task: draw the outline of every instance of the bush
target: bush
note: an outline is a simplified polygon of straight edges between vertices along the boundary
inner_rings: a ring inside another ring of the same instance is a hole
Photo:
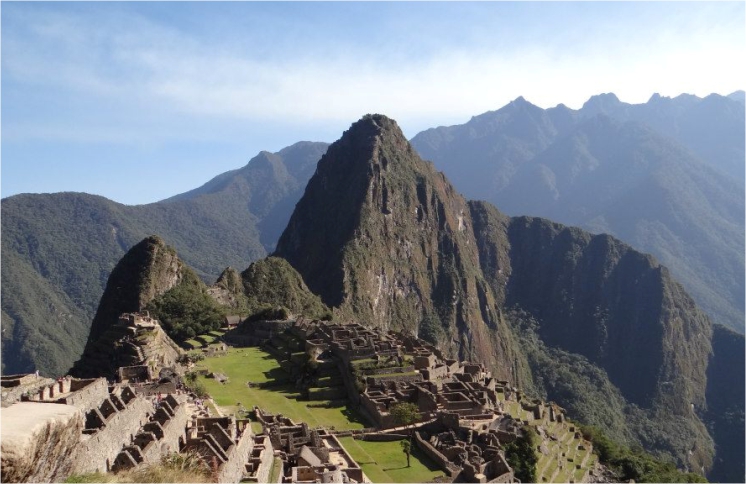
[[[524,425],[522,435],[513,442],[505,446],[506,459],[515,472],[515,476],[522,482],[536,482],[536,465],[538,462],[538,458],[536,454],[536,448],[538,441],[538,437],[534,429]]]
[[[266,321],[277,320],[286,320],[290,317],[290,313],[288,309],[282,306],[266,306],[250,315],[246,320],[250,322],[268,320]]]
[[[609,467],[616,475],[618,481],[653,482],[708,482],[703,476],[695,473],[686,473],[677,469],[674,463],[658,459],[643,451],[640,447],[632,448],[620,445],[608,438],[603,431],[596,427],[584,425],[579,427],[585,439],[590,440],[593,444],[594,451],[598,456],[601,463]]]

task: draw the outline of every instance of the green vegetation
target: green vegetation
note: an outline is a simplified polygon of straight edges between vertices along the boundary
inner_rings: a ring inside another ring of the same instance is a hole
[[[256,347],[248,348],[230,348],[225,356],[207,357],[198,364],[198,368],[204,368],[211,372],[222,373],[230,379],[225,384],[200,376],[195,379],[202,384],[221,409],[228,413],[235,413],[240,406],[250,409],[255,405],[271,413],[282,414],[298,422],[305,421],[313,428],[319,426],[332,427],[339,430],[365,428],[366,423],[359,414],[343,404],[330,401],[300,401],[300,393],[272,355]],[[271,387],[262,388],[262,383],[271,383]],[[246,382],[251,382],[250,388]]]
[[[199,335],[205,344],[212,342],[215,337],[204,334],[210,331],[218,329],[222,325],[226,310],[219,305],[207,294],[204,286],[194,274],[188,271],[189,275],[179,284],[163,294],[157,297],[147,305],[146,309],[150,311],[151,315],[160,321],[167,334],[177,342],[183,342]]]
[[[279,456],[274,458],[271,469],[270,474],[269,482],[274,483],[278,481],[280,474],[283,469],[283,462]]]
[[[390,412],[397,426],[401,426],[408,427],[419,420],[419,408],[416,404],[407,402],[401,402],[391,407]]]
[[[406,456],[407,462],[407,467],[411,467],[410,459],[411,449],[411,443],[410,441],[405,439],[399,442],[403,452]]]
[[[159,202],[145,205],[127,206],[98,196],[81,193],[23,194],[2,199],[2,322],[2,357],[3,373],[33,372],[37,367],[44,376],[63,375],[81,354],[109,275],[116,264],[129,249],[149,235],[158,234],[178,251],[179,255],[205,281],[212,283],[227,266],[242,268],[267,254],[274,246],[319,159],[329,145],[325,143],[300,142],[275,154],[262,153],[244,167],[221,175],[196,190]]]
[[[506,459],[515,472],[515,476],[523,482],[536,482],[536,470],[538,459],[536,448],[539,442],[539,438],[534,429],[529,426],[524,426],[522,435],[518,437],[515,441],[505,446]]]
[[[619,483],[631,480],[637,482],[708,482],[703,476],[695,473],[687,473],[679,471],[673,462],[654,458],[649,454],[644,452],[640,447],[630,448],[620,445],[611,440],[598,428],[591,426],[581,426],[582,432],[585,438],[591,441],[594,446],[594,452],[598,455],[600,462],[610,467],[617,475]]]
[[[263,319],[285,319],[288,312],[321,319],[331,319],[331,312],[327,306],[322,303],[321,299],[310,291],[299,274],[286,260],[276,257],[267,257],[251,264],[241,275],[247,300],[247,313],[261,313],[263,316],[254,316]]]
[[[416,446],[412,446],[411,457],[411,465],[407,466],[403,464],[401,444],[397,441],[387,442],[377,442],[357,440],[351,437],[341,437],[340,442],[361,467],[370,480],[375,483],[398,483],[429,482],[443,474],[439,467],[422,453]]]
[[[640,446],[653,452],[657,457],[667,460],[678,459],[678,465],[684,467],[693,441],[703,454],[702,460],[706,462],[709,457],[705,450],[713,444],[703,427],[692,419],[673,415],[665,410],[643,409],[629,402],[616,386],[612,384],[607,373],[584,357],[546,344],[538,336],[538,323],[525,312],[514,310],[506,313],[508,319],[521,335],[521,343],[528,357],[534,377],[534,393],[543,400],[560,402],[570,418],[605,430],[609,438],[623,445]]]

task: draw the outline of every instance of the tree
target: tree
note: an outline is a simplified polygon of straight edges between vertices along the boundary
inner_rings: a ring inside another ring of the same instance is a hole
[[[508,463],[513,469],[516,477],[522,482],[536,482],[536,466],[538,459],[535,449],[538,443],[539,438],[534,429],[528,426],[524,426],[521,435],[513,442],[506,445],[505,448],[506,459]]]
[[[400,441],[400,445],[407,458],[407,467],[411,467],[410,466],[411,442],[409,440],[405,439]]]
[[[418,421],[420,416],[419,412],[419,408],[416,404],[407,402],[402,402],[396,404],[389,409],[396,425],[408,427]],[[410,440],[411,438],[411,431],[410,433]]]

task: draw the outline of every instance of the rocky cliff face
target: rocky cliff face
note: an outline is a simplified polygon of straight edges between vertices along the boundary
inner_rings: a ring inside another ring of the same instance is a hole
[[[527,388],[533,384],[525,346],[506,314],[518,308],[536,321],[541,344],[568,354],[620,391],[622,412],[638,419],[628,429],[639,443],[662,449],[698,470],[711,464],[712,442],[698,415],[706,409],[706,373],[712,326],[684,291],[652,257],[642,254],[608,235],[596,236],[541,219],[507,217],[485,202],[467,202],[433,166],[416,155],[394,121],[380,115],[368,115],[351,127],[323,156],[278,245],[276,255],[284,258],[300,272],[310,289],[341,313],[381,327],[410,331],[437,343],[450,355],[485,362],[497,375]],[[604,406],[603,402],[594,402],[595,410]],[[577,400],[583,395],[566,395]]]
[[[235,309],[239,310],[246,305],[245,298],[243,294],[243,286],[240,273],[231,267],[227,267],[221,274],[214,285],[208,287],[208,293],[218,304]]]
[[[520,217],[511,219],[507,232],[510,249],[510,275],[507,286],[506,304],[526,309],[540,321],[540,334],[545,343],[582,355],[606,370],[611,380],[632,403],[649,408],[657,398],[667,398],[668,409],[685,416],[691,413],[691,403],[701,410],[705,407],[705,371],[712,331],[710,323],[685,292],[651,256],[643,254],[607,235],[595,235],[537,218]]]
[[[746,365],[744,354],[744,336],[716,324],[713,328],[712,352],[707,370],[707,411],[704,417],[715,442],[716,456],[712,471],[708,476],[712,482],[737,482],[746,481],[746,471],[744,465],[744,458],[746,443],[744,436],[744,388]]]
[[[394,121],[380,115],[369,115],[353,125],[327,152],[321,161],[278,244],[276,255],[287,259],[301,274],[311,290],[320,295],[325,303],[378,327],[409,331],[439,344],[447,352],[462,359],[484,361],[502,378],[520,382],[526,375],[520,350],[510,343],[511,334],[498,313],[494,294],[481,274],[477,246],[468,204],[441,174],[417,156]]]

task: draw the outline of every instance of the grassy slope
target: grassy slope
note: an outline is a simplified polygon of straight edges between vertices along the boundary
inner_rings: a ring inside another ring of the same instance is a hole
[[[318,401],[296,401],[298,394],[293,384],[289,383],[268,389],[264,389],[254,386],[250,388],[246,385],[247,381],[258,383],[287,378],[287,374],[282,370],[274,357],[256,347],[230,349],[227,356],[207,358],[197,365],[206,368],[211,372],[221,373],[229,377],[229,382],[220,385],[216,380],[200,377],[207,390],[222,410],[232,414],[239,403],[248,409],[256,405],[269,412],[282,414],[297,422],[304,421],[312,427],[323,426],[338,429],[360,429],[367,426],[360,416],[346,406],[336,406],[329,408],[308,407],[311,405],[324,405],[330,402]]]

